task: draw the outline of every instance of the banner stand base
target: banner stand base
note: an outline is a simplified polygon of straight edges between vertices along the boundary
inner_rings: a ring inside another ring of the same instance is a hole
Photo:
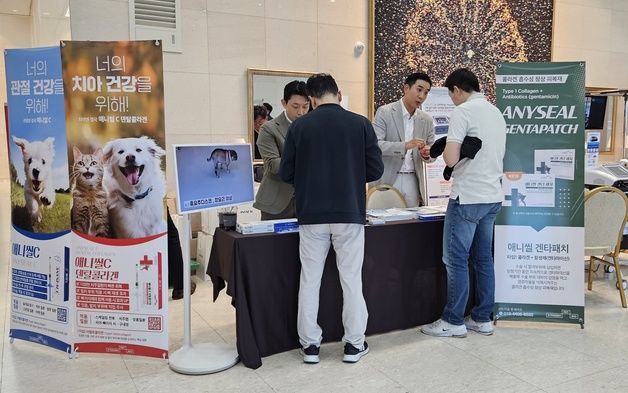
[[[169,367],[174,371],[182,374],[197,375],[203,375],[223,371],[235,365],[240,360],[237,352],[233,346],[222,343],[210,343],[192,344],[191,335],[191,288],[190,265],[190,249],[191,227],[189,214],[184,214],[179,232],[182,248],[184,267],[183,283],[184,299],[184,338],[182,347],[172,353],[169,357]]]
[[[533,322],[554,323],[562,323],[558,321],[553,321],[541,320],[537,321],[530,319],[501,319],[501,321],[522,322]],[[583,328],[584,330],[584,323],[575,323],[571,325],[573,325],[578,324],[582,330]],[[493,325],[496,326],[498,321],[500,319],[496,317],[493,321]]]
[[[202,344],[196,344],[192,346],[184,346],[172,353],[169,359],[169,367],[174,371],[182,374],[195,375],[203,375],[223,371],[233,366],[238,363],[239,359],[237,352],[232,346],[225,344],[204,343]]]

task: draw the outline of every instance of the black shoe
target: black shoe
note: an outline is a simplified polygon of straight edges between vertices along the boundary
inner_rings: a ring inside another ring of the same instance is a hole
[[[343,362],[351,363],[355,363],[359,361],[362,356],[366,355],[369,351],[368,345],[365,341],[361,349],[357,348],[349,343],[345,343]]]
[[[172,299],[174,300],[178,300],[183,298],[184,296],[183,289],[173,289],[172,294]],[[194,294],[196,287],[196,286],[195,282],[192,281],[190,285],[191,285],[190,293],[191,295]]]
[[[319,358],[319,347],[318,347],[314,345],[310,345],[309,347],[305,348],[301,348],[301,351],[303,355],[304,361],[304,363],[313,364],[319,363],[320,359]]]

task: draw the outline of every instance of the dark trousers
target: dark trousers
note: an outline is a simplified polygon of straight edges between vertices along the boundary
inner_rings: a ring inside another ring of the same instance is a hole
[[[181,245],[179,237],[179,233],[171,217],[169,212],[167,212],[168,249],[168,284],[172,286],[174,290],[183,290],[183,259]]]

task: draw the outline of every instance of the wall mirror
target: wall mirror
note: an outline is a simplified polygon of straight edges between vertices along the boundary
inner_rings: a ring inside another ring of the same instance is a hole
[[[283,97],[284,86],[291,81],[296,80],[306,81],[314,72],[287,71],[249,68],[247,72],[248,98],[248,142],[251,143],[255,161],[261,162],[261,158],[255,148],[256,134],[256,128],[259,128],[261,121],[255,122],[255,107],[259,105],[268,104],[273,108],[270,115],[273,119],[284,111],[281,101]]]
[[[617,122],[616,115],[617,106],[616,101],[617,97],[606,93],[615,89],[612,88],[586,87],[585,110],[585,127],[586,131],[600,131],[600,141],[599,149],[600,153],[612,154],[614,150],[615,131]]]

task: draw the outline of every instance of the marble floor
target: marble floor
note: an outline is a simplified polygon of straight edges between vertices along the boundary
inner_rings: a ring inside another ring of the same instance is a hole
[[[467,338],[459,339],[428,337],[413,329],[368,337],[371,352],[355,365],[342,364],[342,343],[323,344],[321,351],[321,364],[306,366],[297,350],[271,356],[263,359],[263,366],[256,370],[247,369],[241,364],[220,373],[201,376],[187,376],[172,372],[165,360],[116,355],[83,354],[73,360],[53,349],[18,340],[11,344],[8,339],[9,317],[8,235],[9,221],[8,185],[0,182],[0,393],[44,391],[48,393],[59,392],[293,392],[603,392],[628,392],[628,310],[622,309],[612,276],[599,269],[595,277],[594,290],[586,293],[586,326],[584,330],[572,325],[500,322],[493,336],[487,337],[470,332]],[[223,294],[215,304],[211,302],[211,285],[200,282],[192,300],[192,334],[194,342],[224,342],[235,345],[235,315],[228,298]],[[183,301],[170,301],[170,348],[173,352],[181,346],[183,331]]]

